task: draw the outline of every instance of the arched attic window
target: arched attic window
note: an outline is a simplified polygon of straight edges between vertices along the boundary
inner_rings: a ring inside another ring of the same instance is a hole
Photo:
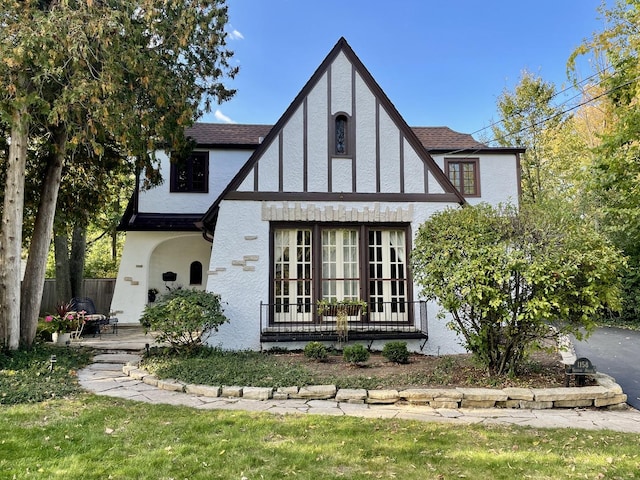
[[[335,155],[348,155],[348,135],[349,137],[348,119],[345,114],[340,114],[335,117],[334,134]]]
[[[190,266],[190,270],[189,281],[190,285],[202,285],[202,263],[198,261],[193,261]]]

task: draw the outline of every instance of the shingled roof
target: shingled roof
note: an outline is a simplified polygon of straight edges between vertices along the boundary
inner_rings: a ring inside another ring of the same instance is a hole
[[[435,150],[473,149],[484,149],[488,148],[486,145],[475,140],[471,135],[457,132],[447,127],[411,127],[411,128],[425,148],[430,151]]]
[[[256,147],[271,129],[273,125],[259,125],[208,123],[197,123],[186,130],[186,136],[191,137],[200,146],[237,146]],[[447,127],[411,127],[423,146],[429,151],[438,150],[483,149],[488,148],[485,144],[478,142],[471,135],[454,131]]]
[[[273,125],[257,125],[235,124],[211,123],[196,123],[191,127],[186,129],[185,135],[196,141],[199,146],[250,146],[254,147],[260,143],[262,138],[266,136],[271,129]]]

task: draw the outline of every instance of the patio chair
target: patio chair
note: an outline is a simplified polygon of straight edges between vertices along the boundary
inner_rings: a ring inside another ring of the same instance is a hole
[[[100,335],[110,324],[112,327],[112,332],[117,335],[117,325],[118,319],[98,313],[94,303],[92,299],[88,297],[81,298],[79,297],[75,297],[71,300],[72,308],[75,312],[85,312],[83,316],[84,320],[83,324],[76,336],[80,336],[86,333],[88,334],[93,333],[93,336]]]

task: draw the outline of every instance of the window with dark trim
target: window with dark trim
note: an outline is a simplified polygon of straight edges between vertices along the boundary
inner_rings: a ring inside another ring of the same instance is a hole
[[[337,155],[348,155],[348,120],[346,115],[340,114],[335,119],[335,152],[333,152]]]
[[[445,159],[445,172],[454,187],[464,196],[480,196],[479,169],[479,159]]]
[[[275,322],[313,322],[313,306],[320,300],[362,299],[369,304],[368,322],[409,320],[407,306],[411,300],[408,285],[409,280],[407,272],[409,227],[401,224],[384,226],[372,225],[301,224],[293,225],[280,224],[273,227],[272,234],[273,261],[272,296],[271,302],[274,306]]]
[[[190,266],[190,282],[189,280],[190,285],[202,285],[203,270],[202,263],[198,261],[193,261]]]
[[[190,156],[185,159],[180,159],[171,163],[171,169],[170,192],[177,192],[208,193],[209,161],[209,156],[208,152],[193,152]]]

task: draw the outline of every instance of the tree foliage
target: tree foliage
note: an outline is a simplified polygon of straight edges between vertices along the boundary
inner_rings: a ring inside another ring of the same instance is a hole
[[[53,212],[65,162],[81,158],[73,155],[81,148],[90,151],[89,162],[100,169],[105,153],[105,141],[115,142],[122,155],[133,161],[135,170],[145,171],[149,185],[159,180],[153,165],[153,151],[160,147],[181,147],[184,129],[215,101],[222,102],[235,94],[221,82],[223,76],[233,77],[238,69],[230,64],[232,53],[225,47],[227,12],[224,0],[6,0],[0,9],[0,122],[6,124],[12,139],[6,164],[2,236],[0,240],[0,260],[5,267],[0,276],[0,306],[4,313],[0,327],[0,343],[17,349],[19,324],[23,322],[23,342],[30,343],[37,318],[32,307],[39,304],[46,260],[46,246],[53,228]],[[45,169],[42,186],[44,193],[38,206],[30,256],[27,264],[28,294],[21,298],[20,261],[27,148],[30,131],[39,130],[57,132],[54,168]]]
[[[552,104],[552,100],[556,94],[555,86],[530,73],[525,71],[522,75],[519,83],[513,92],[505,90],[498,99],[498,110],[500,114],[500,121],[494,124],[492,128],[496,143],[501,146],[510,147],[523,147],[527,149],[521,160],[523,201],[534,202],[548,187],[547,182],[550,177],[548,166],[548,153],[546,148],[547,140],[553,133],[558,126],[562,124],[563,116],[561,110]]]
[[[605,308],[617,308],[619,303],[617,273],[621,265],[621,256],[592,226],[570,214],[570,208],[542,209],[534,205],[524,206],[519,212],[511,206],[495,207],[482,204],[458,209],[449,209],[434,215],[419,228],[411,261],[414,278],[426,299],[438,301],[444,311],[450,315],[449,326],[461,336],[464,345],[493,374],[515,373],[530,349],[540,345],[541,340],[551,335],[550,327],[554,326],[559,332],[580,334],[581,329],[592,329],[595,321]]]
[[[603,59],[607,66],[599,71],[598,84],[603,91],[602,108],[607,112],[609,124],[600,136],[600,144],[593,150],[594,158],[591,181],[591,190],[598,205],[602,228],[630,260],[623,279],[624,289],[624,306],[622,318],[636,322],[640,316],[640,181],[640,64],[638,60],[640,53],[640,0],[618,1],[613,6],[601,9],[607,25],[605,30],[595,35],[574,51],[569,60],[569,66],[575,76],[577,57],[590,54]]]

